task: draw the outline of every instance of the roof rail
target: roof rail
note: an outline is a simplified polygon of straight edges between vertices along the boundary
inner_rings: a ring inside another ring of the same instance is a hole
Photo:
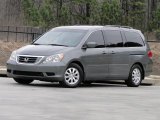
[[[122,25],[106,25],[103,27],[120,27]]]
[[[132,29],[132,27],[128,26],[115,25],[106,25],[103,27],[114,27],[125,28]]]
[[[121,28],[125,28],[134,29],[132,27],[128,26],[121,26]]]

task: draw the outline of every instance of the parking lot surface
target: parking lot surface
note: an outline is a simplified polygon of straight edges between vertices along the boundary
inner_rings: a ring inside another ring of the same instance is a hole
[[[63,88],[56,83],[48,83],[35,81],[30,85],[20,85],[14,82],[13,79],[7,78],[0,78],[0,120],[160,120],[160,86],[141,86],[138,88],[130,88],[125,85],[121,84],[108,84],[96,83],[92,85],[83,85],[80,87],[75,89],[67,88]]]

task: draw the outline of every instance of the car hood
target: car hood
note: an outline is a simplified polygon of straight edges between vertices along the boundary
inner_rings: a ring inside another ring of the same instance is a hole
[[[70,47],[58,46],[44,45],[28,45],[26,46],[25,46],[17,50],[17,54],[22,55],[30,55],[41,56],[45,56],[54,55],[54,54],[63,52],[63,53],[68,50],[73,49]]]

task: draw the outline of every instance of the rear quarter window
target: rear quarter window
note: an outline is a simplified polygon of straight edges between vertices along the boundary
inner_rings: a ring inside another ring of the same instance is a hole
[[[135,32],[126,31],[124,32],[125,34],[126,39],[125,46],[126,47],[140,47],[144,46],[144,42],[141,37],[139,33]]]

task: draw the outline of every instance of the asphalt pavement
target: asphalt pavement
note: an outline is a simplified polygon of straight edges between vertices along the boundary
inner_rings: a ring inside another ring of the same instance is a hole
[[[92,85],[83,85],[78,88],[62,88],[59,84],[55,83],[48,83],[36,81],[29,85],[20,85],[16,83],[10,78],[0,78],[0,120],[160,120],[160,86],[148,85],[143,85],[137,88],[130,88],[123,84],[96,83]]]

